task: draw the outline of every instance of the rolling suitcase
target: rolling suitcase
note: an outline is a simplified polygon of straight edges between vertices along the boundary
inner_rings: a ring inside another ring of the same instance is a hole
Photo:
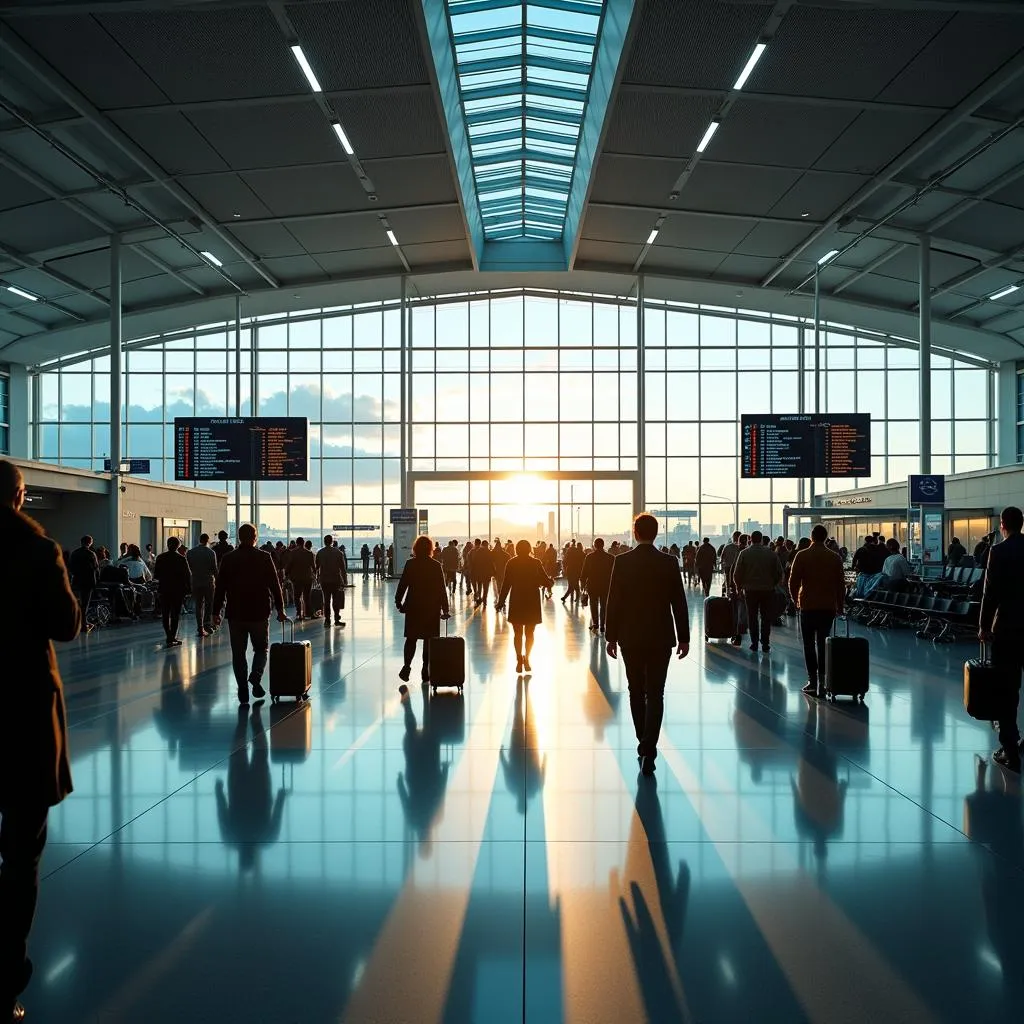
[[[972,718],[984,721],[997,721],[1004,712],[1008,688],[1000,673],[988,660],[986,646],[981,644],[980,658],[967,660],[964,666],[964,708]]]
[[[316,583],[310,592],[310,601],[309,616],[315,616],[322,615],[324,607],[324,598],[323,591],[320,585]]]
[[[837,696],[849,696],[861,701],[869,688],[869,644],[866,638],[849,636],[849,618],[845,616],[846,626],[846,636],[839,636],[834,633],[826,639],[826,690],[828,698],[834,701]]]
[[[466,670],[465,641],[462,637],[447,636],[448,620],[445,620],[445,636],[431,638],[426,641],[429,645],[429,672],[431,692],[435,693],[438,687],[457,687],[461,694],[465,683]]]
[[[704,603],[704,634],[706,642],[712,639],[729,639],[736,635],[736,624],[732,600],[727,597],[708,597]]]
[[[271,645],[269,655],[269,691],[272,702],[276,703],[282,696],[290,696],[300,700],[307,700],[312,676],[312,649],[309,641],[294,641],[294,624],[291,624],[291,641],[285,641],[285,624],[282,622],[282,641]]]
[[[270,751],[272,763],[302,763],[309,757],[312,747],[312,735],[311,706],[307,701],[301,701],[298,706],[274,704],[270,710]]]

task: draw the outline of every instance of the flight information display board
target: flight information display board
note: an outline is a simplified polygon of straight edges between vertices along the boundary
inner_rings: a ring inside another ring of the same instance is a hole
[[[308,476],[308,419],[293,417],[228,417],[224,418],[178,418],[174,420],[175,442],[175,479],[186,481],[232,481],[236,480],[271,481],[306,480]]]
[[[867,477],[871,475],[871,419],[869,414],[803,414],[785,415],[752,414],[741,416],[742,453],[741,478],[842,478]]]

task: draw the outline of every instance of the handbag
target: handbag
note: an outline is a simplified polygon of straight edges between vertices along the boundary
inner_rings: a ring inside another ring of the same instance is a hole
[[[580,601],[583,608],[587,607],[589,602],[589,595],[585,590],[581,595]]]

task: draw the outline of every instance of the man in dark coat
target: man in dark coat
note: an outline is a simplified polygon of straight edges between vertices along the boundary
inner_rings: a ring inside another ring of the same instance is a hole
[[[311,594],[315,572],[315,557],[312,551],[306,548],[304,539],[300,537],[296,539],[296,545],[289,558],[286,573],[293,586],[297,622],[312,617]]]
[[[345,622],[341,620],[341,612],[344,608],[345,598],[344,589],[347,585],[346,566],[344,556],[335,545],[333,536],[329,534],[324,536],[324,547],[319,550],[315,557],[315,564],[324,598],[324,629],[330,629],[332,604],[334,609],[334,624],[344,628]]]
[[[594,549],[584,560],[580,578],[581,585],[588,591],[592,612],[591,632],[603,634],[605,630],[607,610],[608,594],[615,557],[605,550],[603,538],[595,538]]]
[[[157,557],[154,570],[159,589],[163,624],[166,636],[166,646],[170,648],[182,645],[177,636],[182,607],[186,596],[192,589],[192,577],[188,561],[179,550],[181,544],[178,537],[170,537],[167,541],[167,550]]]
[[[689,626],[686,599],[678,564],[674,558],[657,550],[654,545],[658,529],[657,520],[648,513],[636,516],[633,529],[637,546],[615,558],[609,593],[606,633],[608,656],[616,658],[621,643],[641,768],[645,776],[653,775],[664,710],[664,692],[673,646],[680,660],[689,653]]]
[[[92,593],[95,588],[99,578],[99,566],[97,557],[93,547],[93,537],[84,535],[81,540],[81,547],[71,552],[67,568],[70,574],[72,589],[79,596],[83,617],[87,612]]]
[[[38,867],[45,843],[49,808],[63,800],[72,791],[63,689],[52,640],[71,641],[78,635],[81,623],[80,606],[71,589],[60,550],[34,521],[21,513],[25,492],[21,471],[10,462],[0,460],[0,543],[5,553],[5,571],[19,586],[0,586],[0,641],[5,652],[19,661],[17,675],[7,674],[0,720],[0,1000],[0,1021],[22,1019],[23,1011],[16,999],[27,985],[33,968],[27,957],[27,941],[35,911],[39,884]]]
[[[694,560],[695,569],[702,586],[705,598],[710,596],[711,586],[716,564],[717,556],[715,549],[710,543],[709,538],[705,537],[700,547],[696,549]]]

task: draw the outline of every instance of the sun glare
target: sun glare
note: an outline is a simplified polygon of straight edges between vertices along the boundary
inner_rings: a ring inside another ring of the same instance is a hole
[[[499,507],[506,518],[520,525],[527,527],[546,520],[548,511],[555,506],[557,484],[533,474],[524,473],[515,475],[504,480],[496,481],[492,489],[492,507]]]

